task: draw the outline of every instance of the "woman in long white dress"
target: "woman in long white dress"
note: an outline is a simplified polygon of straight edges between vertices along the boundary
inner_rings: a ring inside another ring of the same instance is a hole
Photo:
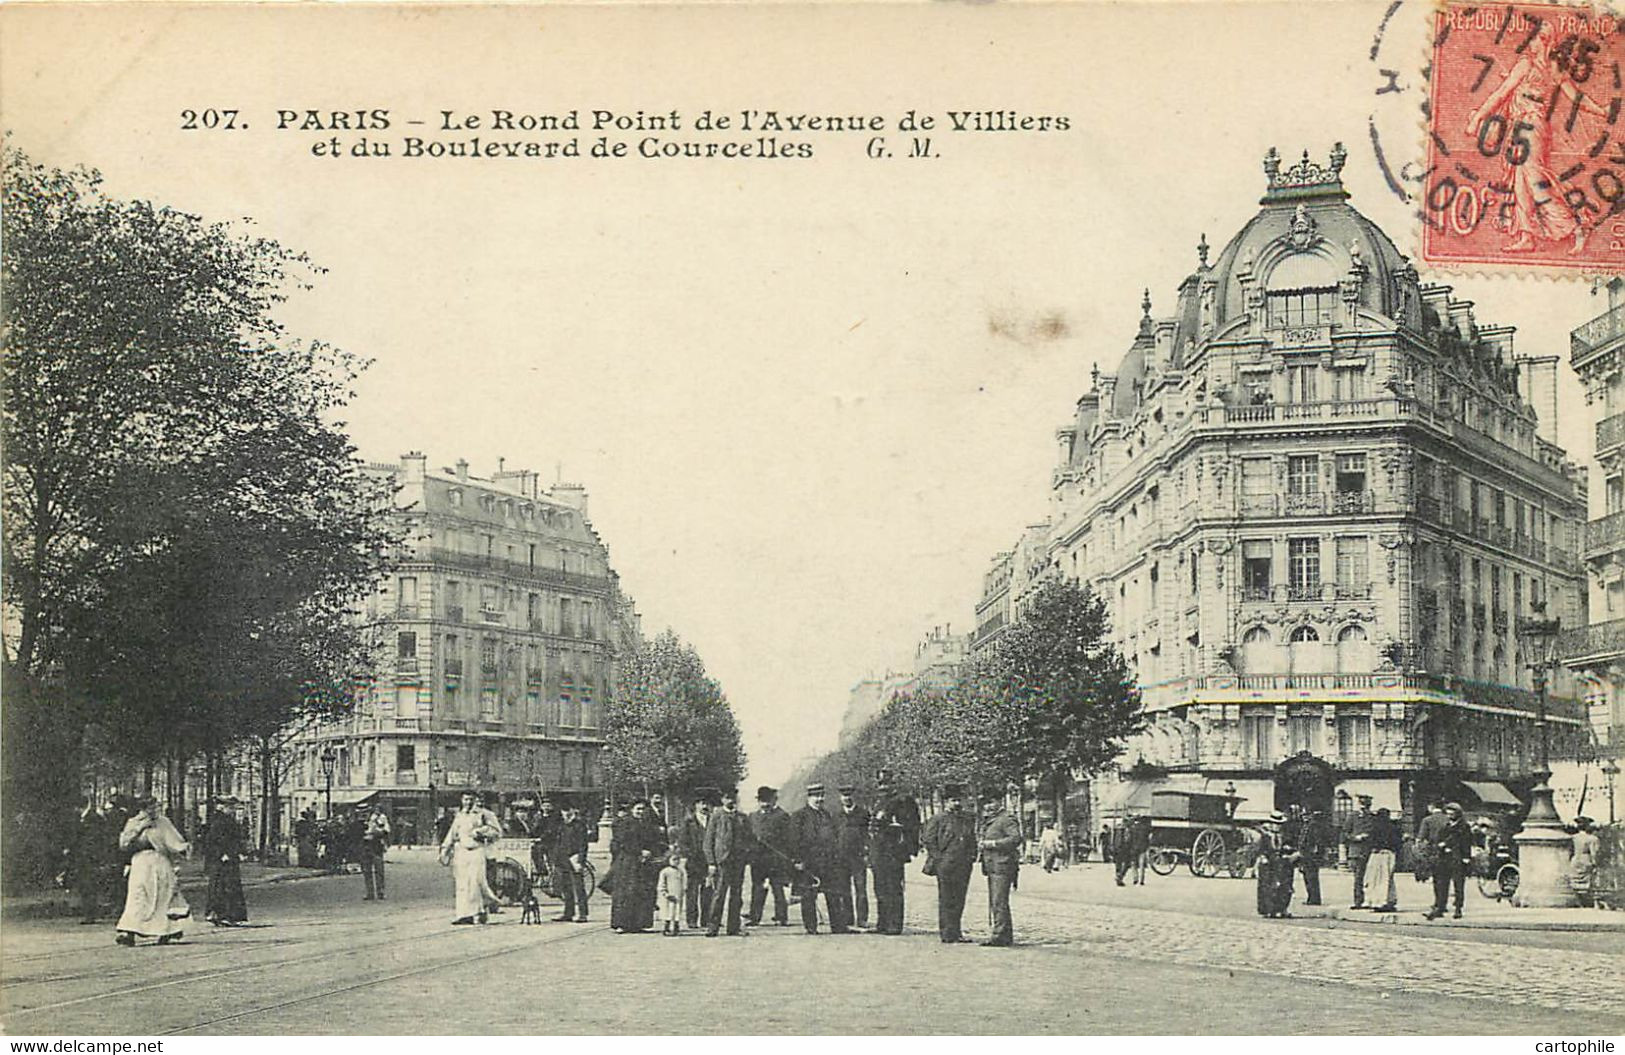
[[[496,901],[487,881],[487,846],[501,837],[501,830],[491,812],[478,807],[474,793],[465,793],[462,797],[462,807],[454,818],[440,849],[441,862],[452,867],[455,895],[454,924],[462,925],[486,922],[487,905]]]
[[[141,800],[137,813],[127,821],[119,837],[119,849],[134,852],[131,861],[124,910],[116,925],[116,943],[133,947],[137,936],[155,937],[160,944],[168,944],[182,937],[182,922],[191,912],[178,893],[175,858],[188,851],[189,846],[171,822],[159,812],[156,799],[149,796]]]

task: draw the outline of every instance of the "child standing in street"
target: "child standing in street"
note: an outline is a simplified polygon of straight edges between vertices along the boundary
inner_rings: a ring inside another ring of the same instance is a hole
[[[663,936],[677,936],[680,932],[680,923],[682,904],[686,883],[684,874],[680,866],[681,860],[679,852],[674,849],[669,856],[667,865],[660,871],[657,882],[657,894],[663,925]]]

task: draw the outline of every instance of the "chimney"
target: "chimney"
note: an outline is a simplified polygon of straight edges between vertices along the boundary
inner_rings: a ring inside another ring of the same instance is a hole
[[[550,497],[577,510],[585,522],[589,520],[587,491],[583,485],[576,483],[567,483],[561,482],[555,484],[549,491]]]
[[[469,474],[469,462],[465,459],[458,459],[455,465],[455,474],[458,479],[462,481],[467,481]]]
[[[1543,356],[1520,356],[1516,361],[1519,368],[1519,380],[1522,396],[1535,410],[1537,417],[1537,436],[1555,445],[1557,441],[1558,396],[1557,390],[1559,355]]]
[[[402,455],[400,460],[404,484],[414,484],[423,482],[426,471],[426,457],[421,451],[411,451]]]

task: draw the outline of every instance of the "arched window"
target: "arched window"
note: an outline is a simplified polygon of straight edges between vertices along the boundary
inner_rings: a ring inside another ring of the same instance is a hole
[[[1342,672],[1365,672],[1371,670],[1373,665],[1367,634],[1363,627],[1356,625],[1348,625],[1340,631],[1337,638],[1337,671]]]
[[[1323,673],[1325,665],[1325,656],[1319,635],[1312,627],[1306,625],[1295,628],[1290,634],[1288,650],[1289,670],[1293,674],[1306,673]]]
[[[1244,633],[1242,640],[1242,664],[1241,669],[1243,673],[1262,673],[1270,670],[1274,656],[1274,646],[1270,632],[1265,627],[1255,626]]]

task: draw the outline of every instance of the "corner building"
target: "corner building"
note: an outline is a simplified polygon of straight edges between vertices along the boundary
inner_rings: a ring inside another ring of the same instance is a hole
[[[1585,597],[1577,547],[1585,510],[1583,483],[1530,404],[1555,363],[1515,357],[1512,328],[1485,323],[1447,287],[1426,284],[1383,232],[1347,203],[1339,144],[1326,165],[1266,156],[1262,209],[1211,261],[1204,236],[1196,270],[1180,283],[1172,315],[1154,318],[1148,294],[1137,333],[1115,373],[1098,373],[1063,429],[1052,484],[1051,564],[1106,598],[1118,643],[1137,673],[1150,726],[1130,744],[1123,781],[1097,781],[1097,817],[1139,811],[1155,787],[1240,794],[1242,818],[1298,802],[1338,820],[1364,792],[1412,824],[1432,796],[1460,797],[1471,806],[1514,805],[1530,784],[1540,744],[1532,675],[1516,627],[1542,604],[1568,626],[1585,624]],[[1571,680],[1559,673],[1547,707],[1553,758],[1573,753],[1584,728]]]
[[[640,633],[637,617],[609,563],[608,551],[590,523],[585,488],[567,483],[543,491],[534,472],[499,469],[489,480],[470,475],[467,461],[438,473],[428,472],[423,454],[372,467],[397,482],[396,515],[405,535],[397,568],[367,607],[378,651],[377,678],[352,716],[305,733],[294,740],[284,799],[291,811],[283,826],[307,806],[323,817],[328,786],[322,755],[331,755],[334,810],[366,801],[389,811],[398,842],[430,839],[436,808],[453,805],[463,790],[495,791],[508,800],[533,799],[542,791],[570,795],[594,817],[604,793],[601,760],[604,705],[615,684],[617,658],[634,646]]]

